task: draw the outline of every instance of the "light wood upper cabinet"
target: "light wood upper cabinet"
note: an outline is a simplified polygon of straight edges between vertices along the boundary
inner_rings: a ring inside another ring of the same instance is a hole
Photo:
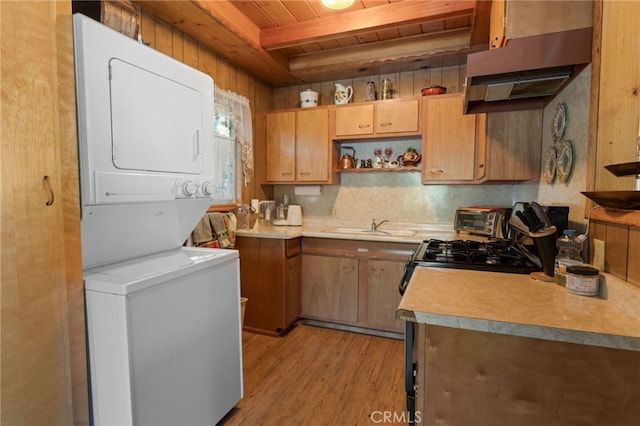
[[[418,132],[419,106],[419,100],[406,101],[393,103],[380,103],[376,105],[376,116],[375,129],[376,133],[380,134],[404,132]]]
[[[398,99],[372,102],[364,104],[349,105],[332,107],[334,126],[333,139],[339,139],[360,138],[364,136],[377,137],[409,136],[419,134],[420,128],[420,101],[416,99]]]
[[[422,148],[423,152],[422,165],[422,171],[423,183],[443,183],[468,182],[476,180],[476,123],[479,115],[463,115],[463,97],[459,94],[451,95],[432,97],[425,97],[423,106],[425,119]]]
[[[266,159],[267,163],[266,172],[266,179],[270,182],[293,182],[295,179],[295,159],[296,125],[296,112],[285,112],[271,113],[266,115]]]
[[[296,126],[296,179],[299,182],[325,182],[329,181],[331,167],[330,162],[330,148],[328,114],[328,109],[314,109],[310,108],[301,110],[296,112],[297,123]]]
[[[374,128],[374,108],[373,104],[367,104],[363,105],[356,105],[337,108],[335,110],[335,135],[338,136],[361,135],[369,135],[373,134]]]
[[[489,43],[491,48],[498,48],[508,44],[508,40],[512,39],[583,28],[592,27],[593,5],[592,0],[566,0],[562,1],[554,0],[522,1],[518,0],[493,0],[491,4],[490,23],[490,38]]]
[[[529,110],[486,114],[486,174],[482,181],[519,181],[538,180],[540,176],[541,150],[542,144],[542,110]]]
[[[463,98],[459,95],[447,95],[424,99],[424,120],[422,174],[423,183],[428,184],[482,183],[492,181],[519,181],[538,180],[540,176],[540,169],[542,138],[542,110],[537,110],[469,115],[463,115],[462,110]]]
[[[272,112],[266,115],[266,183],[332,183],[335,178],[332,169],[334,153],[329,137],[329,128],[328,109],[319,107],[311,109],[302,109],[295,111]]]

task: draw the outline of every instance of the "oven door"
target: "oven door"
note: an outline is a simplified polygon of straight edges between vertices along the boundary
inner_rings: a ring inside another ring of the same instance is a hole
[[[405,328],[404,349],[405,383],[406,405],[408,416],[408,424],[415,424],[416,408],[415,409],[417,384],[416,381],[418,364],[417,361],[417,347],[415,338],[417,333],[417,323],[410,321],[405,321]]]

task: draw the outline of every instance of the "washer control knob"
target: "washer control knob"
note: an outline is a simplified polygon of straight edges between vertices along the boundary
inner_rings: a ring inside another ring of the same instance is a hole
[[[197,189],[195,184],[192,181],[188,180],[182,184],[182,191],[185,196],[190,197],[194,195]]]

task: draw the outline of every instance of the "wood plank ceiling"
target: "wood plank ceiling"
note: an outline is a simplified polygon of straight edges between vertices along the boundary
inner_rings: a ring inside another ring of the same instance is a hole
[[[332,11],[321,5],[319,0],[218,0],[214,1],[192,0],[133,0],[141,7],[200,42],[221,56],[243,67],[276,87],[305,83],[363,76],[372,74],[405,71],[465,63],[467,53],[488,49],[490,0],[356,0],[352,6],[343,11]]]

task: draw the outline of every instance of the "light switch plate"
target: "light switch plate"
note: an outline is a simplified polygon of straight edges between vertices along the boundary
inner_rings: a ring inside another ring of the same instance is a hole
[[[602,240],[594,239],[593,242],[594,247],[592,265],[601,271],[605,271],[605,242]]]

